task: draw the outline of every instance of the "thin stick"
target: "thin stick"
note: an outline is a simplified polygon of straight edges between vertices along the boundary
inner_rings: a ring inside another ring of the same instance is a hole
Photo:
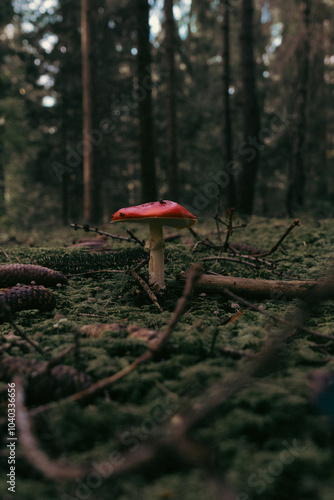
[[[63,351],[52,358],[48,361],[45,367],[38,371],[38,374],[41,375],[45,373],[49,372],[53,369],[52,368],[59,364],[65,357],[75,349],[75,345],[72,344]]]
[[[253,255],[253,257],[261,257],[270,255],[274,253],[292,230],[295,226],[299,226],[300,224],[300,219],[295,219],[293,222],[279,239],[276,244],[273,245],[271,249],[267,252],[262,253],[257,255]]]
[[[254,258],[251,256],[238,254],[238,258],[224,256],[210,257],[202,258],[200,262],[215,260],[215,261],[220,260],[235,262],[239,264],[248,266],[254,268],[259,269],[265,267],[272,273],[285,278],[298,280],[298,277],[294,276],[283,271],[279,271],[276,264],[259,258]]]
[[[121,236],[116,235],[106,232],[102,231],[97,228],[93,228],[88,225],[82,225],[75,223],[71,223],[69,227],[73,227],[75,230],[80,229],[81,229],[87,232],[94,232],[101,235],[109,237],[109,238],[121,240],[129,242],[138,243],[139,241],[138,239],[128,238]]]
[[[219,347],[218,349],[222,354],[226,354],[232,356],[234,356],[242,358],[242,357],[249,358],[254,358],[258,355],[244,351],[226,347]]]
[[[196,240],[200,240],[200,237],[195,230],[191,227],[188,228],[189,231]]]
[[[140,365],[148,360],[152,357],[152,351],[147,350],[143,355],[137,358],[131,363],[125,367],[121,370],[107,378],[100,380],[86,389],[85,389],[74,394],[65,399],[72,401],[81,401],[89,399],[93,396],[95,396],[105,390],[106,390],[114,383],[130,373]]]
[[[156,296],[145,281],[135,272],[136,271],[132,269],[128,272],[137,280],[138,280],[140,284],[152,301],[158,308],[160,312],[164,312],[163,311],[160,305]]]
[[[180,238],[181,236],[181,234],[179,233],[171,233],[173,234],[168,234],[164,236],[164,240],[165,242],[169,241],[173,241]]]
[[[148,263],[148,259],[144,259],[136,265],[133,269],[136,273],[141,267],[142,267],[146,264]]]
[[[65,276],[69,277],[74,276],[74,277],[87,275],[91,274],[102,273],[123,273],[127,271],[123,270],[116,270],[104,269],[100,269],[102,270],[97,270],[87,271],[82,273],[68,274]]]
[[[22,339],[23,339],[33,347],[34,349],[45,357],[50,358],[50,353],[49,353],[40,347],[38,343],[30,339],[21,327],[18,326],[12,319],[8,319],[8,321]]]
[[[269,267],[273,267],[273,268],[277,267],[275,263],[256,257],[252,255],[242,254],[237,254],[239,258],[253,261],[256,263],[260,263]]]
[[[145,245],[145,243],[137,238],[133,232],[130,230],[128,229],[126,230],[127,232],[133,240],[135,240],[140,246],[144,247]]]
[[[199,264],[193,264],[188,271],[187,276],[187,280],[181,297],[178,301],[176,305],[175,309],[167,325],[167,329],[159,338],[159,342],[154,348],[154,350],[159,350],[167,339],[174,329],[177,323],[182,315],[188,300],[192,292],[193,288],[200,278],[202,274],[203,270]]]
[[[220,202],[221,192],[221,188],[222,187],[218,186],[217,204],[216,208],[216,212],[214,216],[214,217],[216,224],[219,242],[220,246],[222,244],[220,227],[219,226],[219,216]]]
[[[241,260],[236,258],[230,257],[221,256],[218,256],[214,257],[206,257],[201,259],[201,261],[221,260],[235,262],[248,265],[248,266],[257,268],[258,267],[255,263],[244,261]]]
[[[230,208],[229,210],[224,213],[228,213],[229,219],[227,226],[226,236],[224,244],[224,251],[228,251],[227,250],[229,246],[229,244],[228,242],[231,235],[232,237],[233,231],[233,220],[234,208]]]
[[[6,258],[6,259],[10,261],[10,259],[7,253],[3,248],[4,247],[0,247],[1,251],[2,251]]]
[[[47,371],[49,370],[60,363],[63,359],[75,349],[75,345],[73,344],[69,346],[64,350],[58,354],[53,357],[53,358],[49,360],[46,368],[45,371]]]

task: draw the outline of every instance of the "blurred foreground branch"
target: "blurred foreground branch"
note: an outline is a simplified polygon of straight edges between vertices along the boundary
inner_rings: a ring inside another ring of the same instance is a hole
[[[152,473],[158,474],[166,468],[166,464],[173,468],[180,466],[203,467],[207,470],[213,481],[217,483],[217,498],[221,498],[221,494],[224,490],[224,498],[234,500],[238,497],[219,475],[219,482],[216,481],[214,460],[210,449],[194,442],[189,438],[189,434],[193,428],[212,415],[230,398],[242,389],[253,383],[256,377],[272,371],[276,368],[277,364],[273,362],[276,357],[277,352],[284,340],[291,337],[291,333],[288,328],[282,335],[261,351],[254,361],[243,364],[242,368],[208,390],[194,401],[186,408],[173,415],[169,422],[162,426],[158,427],[147,442],[141,444],[136,450],[121,452],[122,459],[113,464],[108,473],[104,475],[106,482],[121,474],[147,469]],[[90,474],[99,468],[99,464],[94,463],[94,468],[86,465],[74,467],[70,464],[62,464],[55,460],[49,459],[38,447],[37,441],[33,434],[27,411],[23,403],[23,386],[20,379],[16,379],[18,398],[18,426],[20,434],[20,439],[28,461],[46,477],[55,481],[74,479]],[[176,324],[186,303],[187,292],[186,289],[171,319],[164,335],[159,341],[157,348],[162,345]],[[190,291],[191,278],[187,285]],[[292,329],[296,331],[295,324]]]

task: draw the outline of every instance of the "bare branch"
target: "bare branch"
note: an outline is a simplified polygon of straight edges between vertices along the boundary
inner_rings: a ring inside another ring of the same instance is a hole
[[[70,227],[72,227],[76,230],[81,229],[87,232],[94,232],[100,235],[106,236],[110,238],[125,241],[134,243],[138,243],[140,241],[136,238],[137,239],[132,238],[127,238],[123,236],[120,236],[116,235],[106,232],[102,231],[97,228],[93,228],[88,225],[82,225],[74,223],[70,223]]]
[[[145,282],[143,278],[142,278],[136,273],[134,269],[132,269],[128,272],[137,280],[138,280],[141,286],[145,291],[148,295],[152,301],[158,308],[160,312],[164,312],[163,311],[154,292],[150,289],[149,285]]]
[[[293,222],[279,239],[272,247],[269,251],[256,255],[253,256],[256,257],[262,257],[270,255],[274,253],[292,230],[295,226],[299,226],[300,224],[300,219],[295,219]]]
[[[41,348],[39,344],[35,341],[31,340],[21,327],[16,324],[15,321],[10,318],[9,317],[8,321],[22,339],[23,339],[34,348],[37,352],[41,354],[46,358],[50,358],[50,353]]]

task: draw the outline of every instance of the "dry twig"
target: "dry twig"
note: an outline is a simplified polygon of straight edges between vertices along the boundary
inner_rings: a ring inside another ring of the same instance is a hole
[[[41,348],[39,344],[35,341],[31,340],[21,327],[16,324],[10,317],[8,321],[22,339],[23,339],[34,348],[37,352],[41,354],[46,358],[50,358],[50,353]]]
[[[82,225],[75,223],[71,223],[69,227],[73,227],[75,230],[80,229],[84,230],[86,232],[94,232],[100,235],[106,236],[110,238],[125,241],[134,243],[138,243],[140,241],[136,238],[135,240],[133,237],[127,238],[123,236],[120,236],[116,235],[106,232],[102,231],[97,228],[93,228],[88,225]]]
[[[256,257],[262,257],[270,255],[274,253],[292,230],[295,226],[299,226],[300,224],[300,219],[295,219],[293,222],[279,239],[272,247],[269,251],[256,255],[253,256]]]
[[[133,232],[130,230],[128,229],[126,230],[127,232],[133,240],[135,240],[140,246],[145,247],[145,243],[137,238]]]
[[[160,312],[164,312],[163,311],[160,305],[156,296],[147,283],[136,273],[134,269],[130,269],[132,270],[129,270],[129,274],[130,274],[137,280],[148,295],[152,301],[158,308]]]

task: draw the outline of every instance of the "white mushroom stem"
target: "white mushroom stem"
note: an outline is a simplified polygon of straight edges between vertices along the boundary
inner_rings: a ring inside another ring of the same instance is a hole
[[[157,221],[150,221],[149,225],[150,229],[150,239],[146,242],[145,249],[150,252],[149,271],[149,278],[150,284],[153,284],[155,290],[159,290],[165,288],[164,273],[164,251],[163,228],[161,221],[160,222],[158,218]]]

